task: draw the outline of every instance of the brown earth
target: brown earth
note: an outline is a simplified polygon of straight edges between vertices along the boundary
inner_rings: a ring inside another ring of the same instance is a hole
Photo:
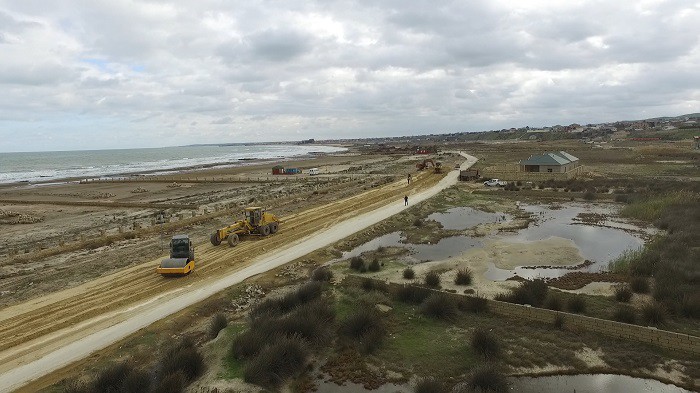
[[[183,285],[196,287],[204,285],[207,281],[244,268],[260,253],[277,249],[281,252],[299,239],[332,226],[341,221],[384,205],[393,200],[399,201],[402,197],[429,188],[444,176],[426,172],[414,175],[409,189],[403,179],[385,184],[363,180],[353,187],[348,187],[347,181],[336,184],[335,191],[323,193],[318,190],[294,195],[296,204],[283,204],[274,211],[282,216],[282,225],[279,233],[268,238],[249,238],[233,250],[224,245],[215,247],[207,243],[196,246],[197,268],[189,277],[178,279],[165,279],[155,274],[160,252],[143,252],[146,247],[158,243],[158,238],[144,232],[145,239],[135,238],[95,250],[79,250],[79,263],[73,264],[73,259],[62,255],[46,259],[31,259],[1,267],[28,270],[30,279],[52,283],[42,291],[51,292],[20,303],[21,295],[6,303],[15,304],[0,310],[0,372],[5,371],[20,357],[27,359],[37,358],[75,337],[62,334],[62,329],[71,330],[84,324],[86,331],[106,322],[113,311],[181,289]],[[49,208],[47,214],[54,229],[62,222],[79,230],[81,224],[87,226],[102,215],[112,215],[101,211],[94,217],[72,210],[67,214],[48,214]],[[112,265],[110,261],[103,258],[108,255],[118,255],[129,260],[117,273],[103,274],[97,279],[82,270],[98,264]],[[207,222],[200,228],[195,228],[196,238],[203,239],[213,229],[212,222]],[[108,184],[121,190],[108,191],[116,194],[127,192],[130,186]],[[393,168],[394,172],[407,170],[407,160],[402,166]],[[12,283],[16,276],[9,276],[1,279]],[[139,198],[146,193],[132,194],[128,198]],[[343,198],[348,192],[360,192],[356,195]],[[52,272],[60,272],[60,278],[53,277]],[[62,283],[64,289],[53,292],[48,289],[60,289]],[[61,187],[83,186],[75,184]],[[172,187],[178,192],[181,187]],[[15,280],[15,286],[22,283]]]

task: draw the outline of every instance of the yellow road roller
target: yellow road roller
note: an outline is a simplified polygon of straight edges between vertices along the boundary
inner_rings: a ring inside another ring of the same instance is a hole
[[[156,269],[157,273],[166,276],[179,276],[186,275],[193,271],[195,266],[194,247],[192,242],[187,235],[174,235],[170,242],[170,257],[161,261],[160,266]]]

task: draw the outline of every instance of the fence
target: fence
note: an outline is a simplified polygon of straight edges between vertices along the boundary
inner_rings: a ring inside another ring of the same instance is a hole
[[[511,318],[523,319],[552,324],[558,316],[562,318],[564,328],[571,330],[581,330],[593,332],[622,339],[642,342],[652,344],[666,349],[687,351],[700,356],[700,337],[658,329],[653,327],[647,327],[563,312],[488,299],[488,311],[494,314]],[[376,286],[383,286],[392,294],[396,293],[402,286],[413,286],[429,293],[443,293],[457,300],[461,300],[472,296],[435,290],[411,284],[402,284],[348,274],[343,281],[343,285],[362,286],[364,280],[369,280]]]

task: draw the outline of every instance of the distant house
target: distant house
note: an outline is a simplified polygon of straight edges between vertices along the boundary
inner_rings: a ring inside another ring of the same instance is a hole
[[[563,151],[554,152],[531,156],[526,160],[522,160],[520,163],[520,168],[521,172],[533,172],[556,173],[566,173],[580,166],[579,160],[578,158]]]
[[[301,173],[301,170],[298,168],[285,168],[284,170],[284,174],[289,174],[287,175],[293,174],[297,174]]]
[[[272,173],[273,175],[277,175],[284,174],[284,167],[279,165],[272,167]]]

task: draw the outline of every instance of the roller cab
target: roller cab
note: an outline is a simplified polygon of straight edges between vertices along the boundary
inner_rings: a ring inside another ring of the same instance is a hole
[[[165,276],[175,276],[186,275],[193,271],[195,266],[194,253],[194,248],[192,243],[187,235],[176,235],[171,239],[170,246],[170,258],[164,259],[156,270],[158,274]]]

